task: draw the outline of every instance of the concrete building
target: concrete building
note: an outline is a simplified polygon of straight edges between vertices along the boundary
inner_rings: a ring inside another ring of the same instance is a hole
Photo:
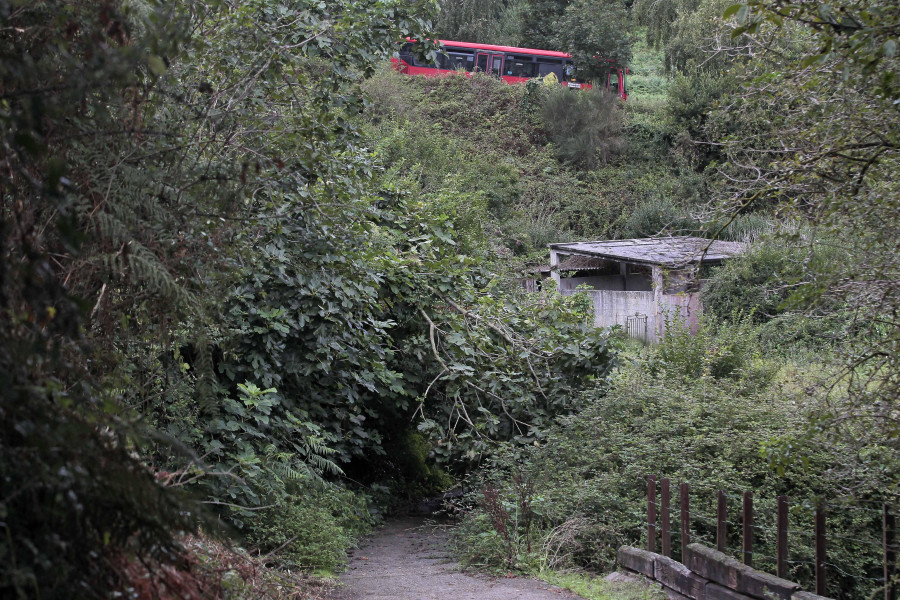
[[[691,237],[656,238],[550,244],[550,275],[557,283],[561,294],[573,294],[579,286],[586,285],[594,304],[595,326],[621,325],[630,336],[654,344],[665,335],[666,316],[681,318],[695,332],[701,310],[699,295],[705,266],[718,265],[729,258],[739,255],[744,249],[744,244]]]

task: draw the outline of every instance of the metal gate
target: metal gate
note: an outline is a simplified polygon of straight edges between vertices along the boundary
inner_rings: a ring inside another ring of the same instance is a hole
[[[649,343],[647,332],[647,325],[648,319],[646,314],[635,314],[625,316],[625,325],[626,333],[629,337],[641,340],[645,343]]]

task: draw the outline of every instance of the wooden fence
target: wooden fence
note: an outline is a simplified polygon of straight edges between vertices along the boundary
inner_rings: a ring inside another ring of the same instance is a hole
[[[657,477],[650,474],[647,478],[647,550],[655,554],[657,541],[657,519],[659,515],[661,554],[672,558],[671,490],[669,477],[659,480],[659,500],[657,504]],[[896,554],[896,524],[894,515],[890,513],[887,505],[882,506],[883,537],[884,593],[885,600],[897,600],[895,576]],[[817,506],[814,513],[814,553],[815,593],[822,596],[827,595],[826,511],[823,507]],[[778,495],[776,513],[776,575],[781,578],[788,578],[789,551],[788,546],[788,497]],[[742,498],[741,516],[742,534],[741,556],[743,564],[753,567],[754,527],[753,492],[745,491]],[[679,483],[680,539],[682,552],[691,542],[690,484]],[[716,547],[719,552],[727,553],[728,520],[727,515],[727,494],[720,489],[717,494],[716,537]]]

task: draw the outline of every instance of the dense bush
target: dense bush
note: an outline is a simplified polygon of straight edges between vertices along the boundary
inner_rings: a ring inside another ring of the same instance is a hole
[[[313,571],[333,574],[341,569],[346,561],[346,549],[354,546],[358,537],[368,532],[374,523],[365,497],[332,484],[307,481],[288,486],[288,494],[285,498],[277,500],[275,506],[261,511],[250,523],[247,539],[256,546],[259,553],[270,556],[272,561],[308,572]]]
[[[372,101],[365,130],[390,176],[407,179],[426,193],[453,193],[478,194],[487,200],[493,220],[486,226],[491,238],[504,248],[518,255],[543,254],[547,243],[575,237],[600,238],[620,237],[639,228],[622,224],[634,213],[633,207],[659,197],[702,197],[702,178],[688,170],[668,167],[669,155],[664,140],[666,128],[658,107],[635,110],[596,90],[587,94],[535,84],[508,86],[489,77],[457,77],[427,78],[407,77],[386,71],[378,73],[364,85]],[[561,154],[553,136],[563,143],[588,144],[582,147],[585,163],[576,164]],[[554,111],[549,119],[544,114],[549,102],[562,103]],[[626,133],[636,141],[626,148],[623,140]]]
[[[677,314],[664,316],[666,335],[659,344],[648,349],[644,361],[646,368],[654,375],[664,374],[671,379],[688,379],[709,376],[719,379],[751,379],[754,386],[764,387],[775,368],[762,360],[762,350],[750,315],[731,315],[731,321],[716,322],[702,315],[698,329],[694,334]]]
[[[545,126],[562,160],[590,170],[602,163],[606,162],[623,148],[624,142],[621,136],[622,117],[616,96],[597,89],[585,90],[575,93],[561,87],[552,91],[545,100],[542,113]]]
[[[765,243],[754,244],[749,252],[717,269],[705,286],[702,293],[703,303],[708,313],[720,319],[727,319],[741,310],[753,316],[753,320],[758,323],[764,322],[787,310],[786,301],[791,292],[790,281],[796,281],[802,270],[799,256],[784,248]]]
[[[475,499],[495,489],[501,506],[508,508],[505,520],[496,518],[482,500],[480,508],[466,515],[459,535],[469,546],[462,555],[476,564],[529,569],[535,564],[557,567],[586,567],[603,571],[614,567],[615,549],[622,544],[645,545],[646,519],[646,475],[654,474],[691,484],[692,531],[694,540],[715,547],[715,501],[717,489],[727,491],[730,514],[736,514],[742,491],[753,490],[758,524],[756,566],[775,572],[768,556],[774,556],[772,533],[777,495],[792,497],[791,530],[799,533],[791,537],[791,578],[810,587],[813,574],[808,564],[813,550],[804,534],[813,528],[809,501],[820,496],[832,497],[836,482],[825,473],[840,456],[838,449],[805,448],[807,465],[796,463],[777,474],[760,450],[762,441],[777,438],[791,439],[802,423],[803,391],[787,380],[785,386],[747,386],[738,381],[707,376],[683,379],[652,375],[636,365],[622,373],[606,395],[593,395],[591,405],[575,415],[564,417],[539,446],[515,455],[496,456]],[[829,561],[848,573],[878,575],[881,560],[876,547],[880,530],[874,515],[835,504],[829,513]],[[535,506],[531,538],[504,536],[500,523],[513,533],[513,506],[520,506]],[[842,599],[864,597],[870,582],[833,573],[833,582]],[[730,527],[728,546],[735,555],[740,547],[740,528]],[[678,487],[673,488],[673,521],[677,522]],[[873,540],[871,547],[855,543],[859,538]],[[518,481],[530,482],[525,495]],[[672,537],[678,550],[677,530]]]
[[[666,197],[654,197],[639,204],[630,212],[622,225],[622,237],[629,238],[635,238],[650,237],[658,235],[695,235],[699,227],[697,221],[690,217],[684,209],[676,206],[672,200]]]
[[[836,246],[821,245],[814,251],[803,247],[800,237],[790,238],[783,243],[776,243],[766,234],[750,244],[749,252],[715,269],[701,292],[706,313],[716,319],[726,322],[735,322],[735,317],[747,318],[764,326],[758,331],[765,346],[785,353],[800,347],[828,352],[840,341],[868,328],[869,323],[854,323],[846,307],[836,303],[818,301],[814,303],[807,295],[809,288],[815,286],[809,280],[812,269],[820,269],[821,264],[841,260],[836,253]],[[768,229],[764,223],[755,224],[749,218],[747,223],[738,225],[758,231]]]

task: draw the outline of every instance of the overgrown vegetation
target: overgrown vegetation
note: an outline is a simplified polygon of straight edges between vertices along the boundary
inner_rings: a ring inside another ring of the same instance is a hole
[[[830,513],[833,596],[862,598],[876,589],[880,560],[857,540],[875,536],[878,525],[862,507],[898,500],[897,156],[897,6],[879,0],[834,5],[674,0],[635,3],[538,0],[391,3],[371,1],[195,0],[181,3],[0,0],[0,477],[0,594],[13,597],[109,597],[132,587],[140,597],[189,593],[198,597],[291,597],[279,568],[332,573],[342,567],[345,549],[380,520],[392,501],[441,492],[468,475],[476,508],[465,515],[456,534],[463,561],[483,568],[545,573],[574,568],[609,569],[617,544],[641,542],[643,476],[653,472],[691,482],[701,515],[717,489],[755,491],[762,515],[780,493],[803,501],[838,497],[855,509]],[[697,334],[674,333],[655,348],[623,347],[619,334],[592,328],[587,298],[524,294],[516,280],[524,266],[545,261],[549,242],[672,234],[704,235],[753,243],[747,255],[712,273],[703,291],[707,312]],[[536,82],[512,87],[486,75],[404,78],[385,66],[398,39],[433,39],[435,31],[446,38],[569,50],[588,77],[598,55],[630,66],[628,102],[596,90],[578,93]],[[251,546],[254,559],[188,533],[200,531]],[[792,578],[809,583],[808,546],[797,543]],[[806,529],[809,507],[798,502],[791,528]],[[700,539],[713,533],[701,518],[693,524]]]
[[[882,566],[877,546],[878,521],[876,512],[847,509],[834,490],[850,488],[854,477],[839,466],[848,447],[793,446],[804,458],[776,469],[760,453],[761,444],[771,439],[793,440],[804,425],[804,412],[817,402],[806,397],[806,388],[825,374],[809,371],[810,366],[783,358],[761,357],[759,343],[749,323],[697,335],[674,335],[652,349],[633,347],[626,354],[626,364],[610,389],[588,392],[584,410],[560,420],[538,446],[494,456],[476,484],[477,509],[467,514],[456,534],[462,559],[472,566],[537,572],[547,569],[587,568],[602,573],[614,568],[615,550],[623,544],[646,544],[646,474],[655,474],[691,483],[692,538],[715,548],[716,491],[726,490],[732,515],[738,512],[742,491],[752,490],[760,527],[756,532],[756,568],[774,572],[773,510],[778,495],[789,495],[795,502],[791,515],[791,578],[810,588],[814,573],[807,567],[813,551],[806,534],[811,530],[813,500],[829,499],[829,561],[845,572],[832,571],[836,597],[866,597]],[[731,527],[728,547],[736,554],[740,546],[740,527]],[[887,498],[871,489],[866,499]],[[859,544],[869,536],[874,544]]]

